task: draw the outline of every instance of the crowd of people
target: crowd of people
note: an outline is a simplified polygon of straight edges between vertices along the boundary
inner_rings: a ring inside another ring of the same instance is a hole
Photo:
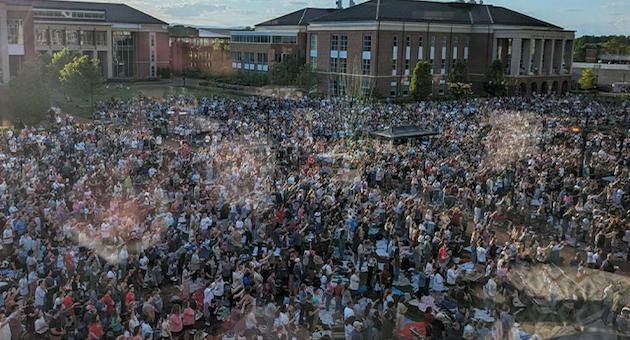
[[[93,122],[79,124],[72,117],[58,114],[46,126],[4,131],[0,137],[0,221],[2,262],[0,266],[0,338],[119,339],[267,338],[272,339],[333,338],[338,329],[347,340],[405,338],[422,335],[434,339],[520,339],[533,336],[517,326],[516,311],[529,305],[527,297],[509,282],[513,268],[543,264],[575,268],[577,281],[591,270],[623,271],[629,262],[629,166],[628,103],[606,102],[577,96],[480,99],[398,105],[383,103],[359,103],[342,99],[197,98],[139,98],[101,102]],[[602,299],[602,319],[621,334],[630,335],[630,311],[623,282],[609,285]],[[434,138],[394,142],[374,138],[370,131],[405,125],[439,133]],[[576,255],[569,260],[561,255],[570,247]]]

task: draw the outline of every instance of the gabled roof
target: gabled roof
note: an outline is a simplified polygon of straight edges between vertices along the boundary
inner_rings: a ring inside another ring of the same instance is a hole
[[[74,1],[52,0],[32,0],[32,8],[69,10],[81,10],[104,11],[106,17],[105,21],[119,23],[142,24],[167,25],[167,23],[150,15],[125,4],[117,3],[104,3],[90,2]],[[64,19],[71,21],[74,19]]]
[[[557,26],[505,8],[491,5],[472,4],[459,2],[444,2],[409,0],[372,0],[347,8],[336,11],[332,13],[312,20],[312,23],[360,21],[372,21],[376,20],[389,21],[434,22],[439,23],[512,25],[542,27],[561,29]]]
[[[306,25],[315,19],[319,18],[323,16],[332,13],[338,9],[332,8],[305,8],[295,11],[277,18],[272,19],[264,22],[255,26],[291,26]]]

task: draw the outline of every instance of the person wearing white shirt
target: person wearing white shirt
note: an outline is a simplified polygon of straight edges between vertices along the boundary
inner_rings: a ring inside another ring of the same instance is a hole
[[[447,290],[445,286],[444,285],[444,279],[440,273],[436,272],[432,280],[433,284],[432,286],[432,290],[438,292],[442,292]]]
[[[490,277],[487,282],[484,286],[483,290],[486,298],[491,305],[493,304],[497,293],[497,285],[495,281],[494,281],[492,277]]]
[[[487,250],[480,244],[479,244],[476,249],[477,255],[477,262],[482,264],[486,262],[486,258]]]
[[[354,316],[355,315],[353,307],[353,304],[350,300],[346,306],[345,305],[344,312],[344,321],[347,321],[349,318]]]
[[[455,264],[452,264],[450,268],[447,271],[447,285],[448,285],[452,286],[456,284],[457,279],[459,275],[459,271],[457,270]]]
[[[355,271],[351,276],[350,278],[349,289],[352,293],[354,297],[355,296],[359,293],[358,292],[360,284],[360,277],[358,271]]]

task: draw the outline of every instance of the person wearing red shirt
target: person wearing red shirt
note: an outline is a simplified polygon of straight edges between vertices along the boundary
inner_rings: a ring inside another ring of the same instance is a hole
[[[182,318],[180,312],[180,306],[178,305],[174,305],[172,309],[171,313],[169,317],[169,327],[172,333],[172,335],[174,339],[178,339],[182,335],[183,329],[183,323]]]
[[[186,308],[183,310],[182,317],[183,328],[186,330],[189,330],[193,328],[195,321],[195,314],[194,310],[190,307],[190,303],[188,303]]]
[[[125,305],[128,309],[130,305],[130,304],[135,302],[135,295],[133,290],[133,286],[130,286],[130,289],[128,293],[126,294],[125,299]]]
[[[111,315],[114,313],[115,307],[115,303],[111,296],[109,291],[108,290],[104,296],[103,296],[102,300],[103,302],[106,306],[106,310],[109,315]]]
[[[97,314],[96,317],[94,321],[89,324],[88,329],[89,334],[88,337],[89,340],[96,340],[101,339],[104,334],[102,326],[99,318]]]

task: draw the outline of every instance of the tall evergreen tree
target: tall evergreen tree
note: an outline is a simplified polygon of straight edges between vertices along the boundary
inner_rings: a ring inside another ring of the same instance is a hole
[[[415,100],[424,100],[428,98],[431,94],[432,90],[432,85],[431,68],[430,64],[426,61],[418,61],[413,71],[411,80],[410,85],[410,93]]]

